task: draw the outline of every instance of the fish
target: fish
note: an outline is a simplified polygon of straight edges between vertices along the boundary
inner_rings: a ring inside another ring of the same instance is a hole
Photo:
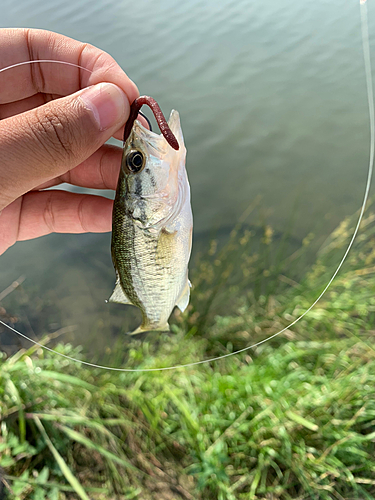
[[[191,283],[188,278],[188,267],[192,246],[193,220],[190,197],[190,187],[185,166],[186,152],[179,114],[176,110],[172,110],[168,123],[169,128],[177,140],[178,150],[174,149],[163,135],[156,134],[143,126],[140,121],[135,120],[124,146],[113,211],[111,253],[116,275],[116,282],[114,290],[108,301],[118,303],[134,305],[140,309],[142,314],[142,324],[131,334],[136,334],[147,331],[169,331],[169,318],[176,305],[183,313],[189,303]]]

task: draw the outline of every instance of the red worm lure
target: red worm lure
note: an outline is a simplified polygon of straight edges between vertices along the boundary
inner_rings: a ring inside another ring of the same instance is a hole
[[[148,105],[151,109],[159,126],[161,132],[164,137],[171,147],[176,150],[179,150],[179,146],[178,142],[176,138],[170,129],[164,116],[158,104],[152,97],[148,96],[141,96],[134,100],[131,106],[130,113],[128,120],[125,126],[124,135],[124,143],[128,138],[134,123],[138,115],[140,108],[144,105]]]

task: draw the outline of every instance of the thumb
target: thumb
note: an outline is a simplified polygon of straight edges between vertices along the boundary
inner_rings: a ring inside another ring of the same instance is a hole
[[[125,123],[129,115],[130,106],[126,94],[116,85],[109,83],[100,83],[63,98],[59,98],[44,105],[18,115],[0,121],[0,209],[29,190],[72,169],[90,156]]]

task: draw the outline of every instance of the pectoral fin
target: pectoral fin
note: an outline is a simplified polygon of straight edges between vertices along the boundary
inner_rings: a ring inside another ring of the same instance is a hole
[[[191,284],[189,280],[187,278],[185,286],[178,300],[177,301],[176,305],[180,310],[181,312],[185,312],[184,311],[188,305],[190,296],[190,290]]]
[[[121,286],[119,281],[117,281],[115,287],[115,288],[112,294],[108,300],[108,302],[120,303],[125,304],[132,304],[132,303],[125,294]]]
[[[169,231],[167,228],[163,227],[160,232],[158,240],[155,258],[156,262],[164,267],[168,267],[176,256],[177,250],[178,241],[177,236],[177,230]]]

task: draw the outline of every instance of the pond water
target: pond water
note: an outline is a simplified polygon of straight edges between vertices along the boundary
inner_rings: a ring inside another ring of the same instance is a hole
[[[45,3],[38,0],[3,0],[0,27],[30,27],[48,29],[97,46],[110,53],[137,84],[142,94],[150,94],[157,100],[167,115],[172,107],[180,112],[188,152],[187,167],[191,184],[196,242],[205,242],[212,228],[231,228],[251,202],[260,195],[261,217],[282,234],[293,216],[292,236],[300,240],[313,231],[316,247],[345,216],[350,215],[361,206],[367,170],[369,138],[367,102],[361,42],[358,1],[326,0],[307,1],[281,0],[212,0],[183,2],[170,0],[95,0],[51,0]],[[53,330],[62,326],[77,325],[75,342],[103,346],[103,325],[114,335],[125,321],[136,321],[135,311],[125,309],[103,303],[113,288],[114,276],[109,249],[110,235],[54,235],[15,245],[0,257],[0,292],[21,275],[26,279],[16,298],[20,305],[35,301],[34,314],[22,322],[28,334],[38,335],[40,328]],[[369,4],[370,32],[375,34],[375,24]],[[13,333],[6,336],[10,344],[16,344]]]

